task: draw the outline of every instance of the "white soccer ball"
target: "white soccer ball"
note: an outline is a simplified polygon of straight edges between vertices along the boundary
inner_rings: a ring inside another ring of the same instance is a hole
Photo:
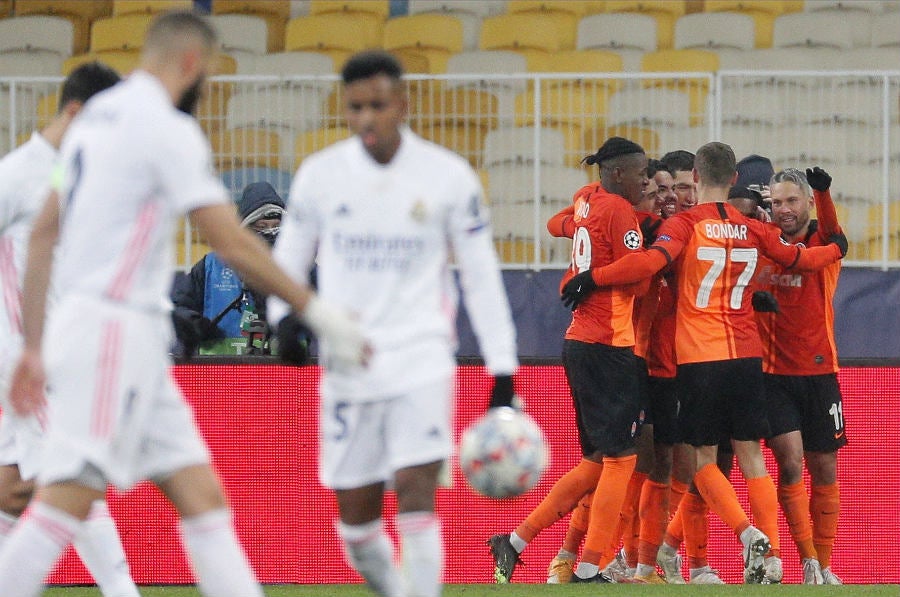
[[[491,409],[467,428],[461,437],[459,449],[459,461],[461,469],[469,484],[477,492],[488,497],[504,498],[517,496],[529,490],[537,483],[548,464],[548,449],[545,437],[536,422],[526,413],[507,407]]]

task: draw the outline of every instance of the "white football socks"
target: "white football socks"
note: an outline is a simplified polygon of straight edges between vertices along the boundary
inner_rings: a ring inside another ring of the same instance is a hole
[[[81,526],[81,521],[65,512],[40,502],[34,502],[26,512],[22,520],[8,537],[0,553],[0,594],[4,597],[36,597],[41,594],[45,577]]]
[[[338,532],[342,540],[347,558],[352,567],[366,580],[372,590],[382,597],[404,597],[405,593],[400,573],[393,560],[393,545],[383,529],[381,518],[359,525],[349,525],[342,522],[337,523]]]
[[[82,523],[81,528],[74,538],[74,546],[86,567],[93,577],[104,597],[141,597],[130,575],[130,572],[115,524],[111,517],[105,500],[96,500],[92,505],[88,518]]]
[[[410,597],[438,597],[441,593],[441,577],[443,558],[443,549],[441,540],[439,519],[432,511],[403,512],[397,515],[397,528],[401,537],[403,570]]]
[[[256,580],[245,555],[239,544],[231,523],[230,512],[226,509],[217,509],[181,521],[182,539],[190,555],[192,565],[201,593],[209,597],[264,597],[263,591]]]

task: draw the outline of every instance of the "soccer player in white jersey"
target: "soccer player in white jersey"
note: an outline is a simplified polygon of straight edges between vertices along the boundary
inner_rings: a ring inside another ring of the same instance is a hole
[[[171,501],[181,515],[181,532],[202,593],[210,597],[259,597],[263,595],[235,535],[221,487],[188,408],[170,376],[168,350],[173,335],[170,315],[164,301],[172,276],[176,219],[186,212],[219,255],[257,289],[283,297],[324,340],[337,347],[337,356],[347,367],[364,366],[368,348],[357,325],[280,272],[263,241],[240,226],[227,192],[211,170],[211,151],[196,121],[175,107],[187,109],[213,58],[216,34],[204,19],[189,13],[170,13],[157,18],[147,31],[140,67],[124,82],[92,98],[70,128],[62,144],[59,173],[31,232],[23,291],[24,350],[12,378],[11,405],[20,414],[41,413],[48,420],[35,498],[0,552],[0,594],[4,597],[36,597],[47,572],[82,526],[93,502],[103,497],[108,482],[125,489],[141,479],[151,479]],[[52,271],[55,300],[44,333],[45,305],[55,242],[59,241]],[[49,401],[43,394],[45,383],[50,386]]]
[[[12,368],[20,353],[22,341],[20,296],[22,275],[29,232],[49,187],[51,174],[63,136],[87,99],[120,81],[119,76],[107,66],[94,62],[80,66],[70,73],[61,86],[57,115],[40,131],[33,133],[29,141],[0,160],[0,284],[3,300],[0,304],[0,336],[5,339],[0,367],[0,400],[3,406],[3,415],[0,419],[0,546],[4,541],[30,500],[33,493],[42,428],[36,417],[20,417],[10,410],[7,391]],[[105,499],[99,499],[92,505],[89,517],[74,541],[77,550],[105,597],[137,597],[139,593],[132,580],[115,525],[110,516]]]
[[[334,301],[356,315],[374,349],[369,369],[350,371],[332,365],[327,344],[323,352],[324,373],[320,388],[320,476],[324,485],[335,490],[340,516],[337,528],[350,563],[379,595],[437,596],[441,591],[442,550],[439,523],[434,511],[438,473],[452,449],[450,418],[455,368],[455,316],[457,293],[450,266],[451,254],[459,268],[464,300],[489,371],[495,376],[490,406],[508,405],[513,397],[513,376],[517,363],[514,326],[493,247],[491,230],[479,180],[464,158],[414,135],[404,124],[408,103],[400,65],[392,55],[374,49],[352,56],[342,69],[345,118],[355,135],[305,159],[292,184],[287,212],[274,251],[276,260],[299,281],[306,280],[313,263],[317,263],[318,289],[323,299]],[[396,524],[401,540],[404,580],[393,562],[392,545],[381,522],[385,488],[396,489],[398,508]],[[286,309],[273,300],[268,314],[271,321],[279,321]]]

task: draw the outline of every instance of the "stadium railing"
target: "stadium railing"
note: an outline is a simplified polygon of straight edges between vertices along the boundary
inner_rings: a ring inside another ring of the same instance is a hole
[[[580,185],[597,178],[597,170],[581,166],[580,159],[595,151],[607,136],[618,134],[640,142],[652,158],[674,149],[694,150],[709,139],[731,143],[738,159],[752,153],[768,156],[776,168],[821,166],[831,173],[839,218],[851,243],[845,266],[900,268],[900,71],[720,71],[713,73],[597,73],[408,75],[411,129],[464,155],[481,176],[492,211],[496,246],[504,268],[537,270],[567,266],[570,244],[545,233],[545,219],[567,204]],[[292,174],[307,155],[348,134],[341,113],[341,88],[335,75],[303,76],[228,76],[212,77],[197,116],[212,142],[216,165],[235,196],[250,179],[269,180],[286,197]],[[0,154],[18,145],[52,116],[60,77],[9,77],[0,79]],[[207,249],[187,221],[179,230],[178,267],[185,270]]]

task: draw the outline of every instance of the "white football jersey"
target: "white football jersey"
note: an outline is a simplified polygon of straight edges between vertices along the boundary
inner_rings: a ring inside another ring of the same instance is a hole
[[[200,206],[228,201],[227,191],[212,170],[210,147],[195,119],[176,110],[158,79],[139,70],[123,82],[91,99],[71,126],[61,148],[62,175],[55,182],[60,193],[62,230],[52,282],[61,301],[69,293],[87,295],[146,309],[162,309],[171,284],[174,260],[174,227],[178,217]]]
[[[50,186],[51,175],[58,151],[42,136],[36,131],[27,142],[4,157],[0,162],[0,291],[2,295],[0,302],[0,336],[7,347],[16,348],[21,344],[21,286],[30,232],[35,218],[41,209]]]
[[[344,308],[357,318],[375,353],[367,369],[350,372],[328,370],[327,344],[321,354],[326,368],[323,382],[338,396],[352,400],[380,399],[420,386],[452,371],[455,366],[457,289],[450,263],[458,264],[465,303],[488,368],[495,374],[512,374],[517,365],[514,328],[493,245],[488,213],[478,177],[462,157],[420,138],[404,127],[399,151],[386,166],[373,161],[356,135],[305,159],[291,187],[287,213],[275,248],[275,258],[297,281],[306,280],[313,263],[317,263],[318,292],[324,300]],[[275,323],[286,313],[286,304],[273,299],[268,316]]]

